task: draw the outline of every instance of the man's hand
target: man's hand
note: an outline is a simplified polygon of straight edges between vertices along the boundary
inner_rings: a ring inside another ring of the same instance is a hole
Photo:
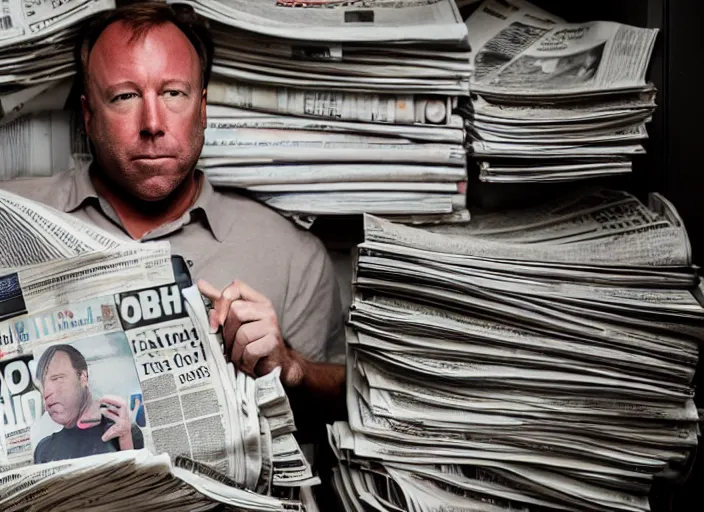
[[[222,326],[226,353],[237,368],[252,376],[260,376],[268,373],[278,366],[282,368],[281,376],[283,384],[290,387],[298,386],[303,381],[305,361],[301,356],[284,344],[276,313],[270,301],[263,295],[240,281],[234,281],[221,291],[203,279],[197,283],[200,292],[212,302],[214,307],[210,312],[210,328],[215,333]]]
[[[126,401],[121,397],[110,395],[106,395],[99,399],[101,414],[115,423],[102,435],[102,441],[105,442],[117,438],[120,446],[120,450],[129,450],[134,448],[132,436],[132,425],[140,406],[140,399],[136,400],[134,408],[130,410],[127,405]]]

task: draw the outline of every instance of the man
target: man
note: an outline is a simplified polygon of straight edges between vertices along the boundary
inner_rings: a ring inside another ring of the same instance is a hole
[[[303,415],[296,414],[297,421],[310,420],[310,412],[334,413],[323,420],[330,421],[343,412],[344,365],[330,363],[344,360],[343,316],[334,270],[323,245],[316,239],[266,207],[234,193],[214,191],[202,172],[195,168],[205,138],[207,86],[213,50],[208,31],[190,7],[150,2],[127,5],[99,16],[87,29],[79,52],[85,93],[81,98],[85,128],[92,144],[95,161],[89,170],[75,170],[50,178],[5,182],[2,187],[70,213],[101,228],[140,241],[168,239],[174,253],[186,258],[203,294],[212,300],[211,329],[222,329],[229,359],[251,375],[262,375],[280,365],[283,380],[296,411],[302,403],[307,409]]]
[[[49,347],[43,354],[38,363],[36,373],[37,380],[40,384],[46,410],[54,422],[62,425],[63,429],[41,440],[35,449],[33,462],[40,463],[75,458],[117,451],[144,448],[143,436],[138,426],[132,421],[136,412],[139,408],[139,400],[133,411],[130,411],[125,400],[120,397],[108,395],[98,400],[94,400],[90,391],[88,380],[88,367],[85,359],[79,351],[70,345],[63,344]]]

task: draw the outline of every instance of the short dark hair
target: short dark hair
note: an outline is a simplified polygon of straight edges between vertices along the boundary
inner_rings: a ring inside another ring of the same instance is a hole
[[[145,1],[126,4],[112,10],[101,12],[90,20],[83,28],[77,49],[77,58],[85,95],[88,88],[88,65],[90,53],[99,37],[106,28],[115,22],[123,22],[132,30],[132,36],[129,42],[134,42],[145,36],[151,28],[169,23],[173,24],[183,32],[195,49],[200,61],[202,84],[202,88],[206,90],[209,80],[211,71],[213,55],[213,44],[209,26],[206,20],[195,12],[190,5],[182,4],[171,5],[158,1]]]
[[[44,376],[51,361],[57,352],[63,352],[68,355],[69,358],[73,367],[79,376],[84,370],[87,374],[88,368],[85,357],[77,349],[70,345],[64,344],[58,344],[49,347],[42,355],[37,365],[36,374],[37,380],[43,383]]]

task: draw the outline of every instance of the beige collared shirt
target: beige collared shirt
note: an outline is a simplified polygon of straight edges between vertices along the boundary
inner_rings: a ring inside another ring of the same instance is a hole
[[[166,224],[146,234],[140,241],[169,240],[173,254],[181,255],[188,262],[194,280],[202,278],[221,289],[237,278],[270,298],[277,313],[282,334],[292,347],[305,356],[317,361],[344,362],[344,320],[335,273],[327,252],[320,241],[267,207],[233,192],[215,190],[203,175],[203,186],[197,202],[179,219]],[[48,178],[21,179],[0,183],[0,188],[43,203],[126,239],[130,238],[111,206],[96,193],[87,170],[73,170]]]

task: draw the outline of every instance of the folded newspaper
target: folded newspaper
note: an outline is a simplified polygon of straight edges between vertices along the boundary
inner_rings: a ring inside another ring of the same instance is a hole
[[[219,19],[236,28],[265,35],[296,40],[314,41],[358,41],[376,43],[404,41],[414,41],[430,43],[457,43],[466,41],[467,33],[466,29],[458,25],[459,13],[454,0],[249,0],[166,0],[170,3],[185,3],[193,6],[196,11],[208,18]]]
[[[646,127],[655,109],[655,88],[646,82],[646,73],[657,33],[656,29],[634,27],[613,22],[599,21],[575,24],[569,23],[523,0],[485,0],[466,20],[473,52],[474,71],[471,81],[473,96],[471,103],[463,109],[474,155],[480,162],[480,179],[489,182],[553,182],[608,176],[630,172],[632,157],[644,153],[643,142],[648,136]]]
[[[466,28],[452,0],[360,2],[328,0],[302,2],[283,0],[277,2],[222,0],[215,2],[187,1],[209,21],[214,42],[213,74],[208,93],[208,125],[200,164],[216,185],[243,189],[256,198],[307,227],[317,216],[373,213],[417,223],[466,222],[466,155],[463,119],[453,113],[460,97],[468,97],[471,67]]]
[[[693,379],[704,334],[703,287],[691,259],[688,236],[674,207],[655,193],[647,206],[624,192],[597,190],[553,201],[538,208],[493,214],[477,214],[470,225],[412,228],[365,215],[365,241],[358,246],[348,332],[347,381],[348,420],[329,427],[329,440],[340,461],[333,480],[346,510],[454,510],[492,512],[515,510],[539,510],[648,512],[648,493],[655,478],[687,478],[698,443],[700,415],[694,403]]]
[[[40,204],[0,191],[0,237],[4,242],[0,257],[0,452],[0,510],[202,510],[220,503],[244,510],[276,511],[300,509],[300,504],[271,497],[272,490],[318,483],[292,433],[295,429],[292,413],[277,370],[256,380],[237,370],[224,359],[221,339],[209,331],[206,307],[196,287],[176,279],[169,245],[165,242],[139,244],[119,239]]]
[[[4,116],[12,112],[18,107],[42,94],[48,86],[55,85],[62,79],[74,75],[76,71],[74,52],[75,41],[79,25],[95,14],[115,7],[115,0],[74,0],[70,2],[24,2],[20,0],[5,0],[0,11],[0,123]],[[20,96],[5,96],[6,92],[14,93],[20,91]]]
[[[64,110],[76,73],[75,47],[81,25],[98,12],[115,8],[115,0],[80,0],[45,2],[26,2],[19,0],[6,0],[0,3],[0,180],[29,176],[47,176],[67,170],[71,163],[72,139],[72,114]]]

